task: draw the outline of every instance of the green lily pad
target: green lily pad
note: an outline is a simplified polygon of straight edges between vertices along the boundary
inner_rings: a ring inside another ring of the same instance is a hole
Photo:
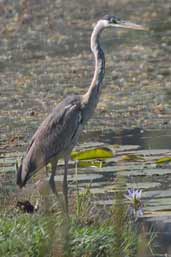
[[[78,167],[86,168],[87,167],[94,167],[101,168],[105,166],[105,161],[102,161],[98,160],[100,161],[96,160],[81,160],[79,161],[78,162]]]
[[[102,159],[109,158],[113,157],[113,153],[112,150],[106,147],[100,147],[98,148],[85,150],[83,151],[73,151],[71,154],[71,158],[74,160],[85,160],[98,159]]]
[[[171,157],[167,156],[169,157],[163,157],[157,160],[156,163],[158,165],[162,165],[167,164],[171,162]]]

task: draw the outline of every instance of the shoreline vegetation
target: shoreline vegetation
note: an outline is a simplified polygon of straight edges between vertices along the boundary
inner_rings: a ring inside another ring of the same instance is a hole
[[[68,219],[66,217],[57,206],[55,202],[48,206],[54,207],[42,212],[39,210],[31,214],[25,212],[21,209],[15,207],[13,202],[13,206],[8,206],[9,198],[6,202],[3,210],[1,207],[0,216],[0,255],[4,257],[24,256],[41,257],[45,256],[50,257],[120,257],[124,256],[133,257],[137,255],[140,248],[145,246],[146,250],[150,249],[148,236],[144,234],[144,237],[142,241],[142,231],[140,232],[143,222],[138,222],[130,216],[128,211],[129,205],[125,203],[125,198],[123,193],[124,185],[121,179],[118,184],[120,189],[116,195],[116,200],[111,208],[102,207],[98,208],[93,202],[94,197],[91,193],[89,187],[82,192],[78,192],[69,197],[72,199],[72,206],[70,206],[70,215]],[[45,201],[49,201],[48,197]],[[147,237],[145,242],[145,237]]]

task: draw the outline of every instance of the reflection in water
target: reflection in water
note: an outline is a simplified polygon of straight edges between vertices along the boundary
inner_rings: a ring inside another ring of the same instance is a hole
[[[82,137],[82,142],[84,137],[85,140],[99,141],[110,144],[129,145],[138,145],[142,147],[142,149],[170,149],[171,147],[171,129],[149,130],[145,131],[145,130],[138,128],[134,128],[136,129],[128,129],[121,131],[123,132],[116,133],[112,130],[108,131],[108,130],[101,131],[88,133]]]

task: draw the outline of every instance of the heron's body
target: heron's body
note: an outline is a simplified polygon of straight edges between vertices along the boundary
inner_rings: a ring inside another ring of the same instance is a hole
[[[24,186],[27,181],[34,173],[54,159],[58,159],[62,157],[68,157],[72,149],[75,145],[80,134],[82,127],[81,97],[77,96],[69,96],[60,103],[57,106],[47,117],[43,122],[34,135],[29,146],[25,157],[22,162],[22,166],[20,167],[21,173],[18,178],[18,181],[20,185]],[[19,182],[20,178],[22,180]]]
[[[103,51],[100,46],[99,38],[103,29],[109,27],[123,27],[139,29],[143,29],[142,26],[123,21],[113,16],[105,16],[104,18],[98,21],[92,33],[91,40],[91,49],[95,58],[95,69],[93,78],[90,86],[87,92],[83,96],[75,95],[66,97],[47,117],[40,126],[34,135],[23,159],[17,175],[17,183],[20,187],[24,186],[32,175],[44,166],[51,162],[52,166],[52,174],[50,180],[50,184],[53,192],[57,194],[54,179],[57,162],[59,158],[63,157],[65,161],[65,167],[63,189],[66,201],[67,203],[67,166],[70,153],[77,142],[83,127],[88,120],[92,115],[98,102],[101,91],[103,78],[105,71],[105,59]]]

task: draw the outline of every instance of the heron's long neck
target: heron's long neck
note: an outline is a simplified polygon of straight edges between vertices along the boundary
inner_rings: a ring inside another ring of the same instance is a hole
[[[101,47],[100,46],[99,38],[102,31],[104,27],[104,25],[99,22],[95,27],[92,34],[91,39],[91,49],[94,55],[95,59],[95,69],[93,78],[90,86],[87,92],[84,96],[85,99],[87,104],[86,103],[88,110],[89,108],[89,114],[91,115],[95,108],[99,99],[99,96],[101,91],[102,81],[104,77],[105,69],[105,59],[103,51]]]

